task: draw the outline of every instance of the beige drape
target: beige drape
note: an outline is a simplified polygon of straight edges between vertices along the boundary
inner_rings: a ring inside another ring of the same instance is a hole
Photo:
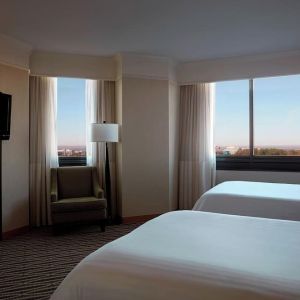
[[[30,76],[30,222],[32,226],[46,225],[51,223],[50,212],[50,168],[58,166],[56,135],[56,112],[57,82],[56,78]]]
[[[88,131],[90,123],[103,123],[104,120],[108,123],[116,123],[115,93],[115,81],[91,80],[86,80],[86,115],[87,127]],[[87,161],[89,165],[97,166],[101,186],[105,189],[105,143],[91,143],[88,139],[87,144]],[[109,159],[111,186],[111,208],[112,218],[115,219],[117,214],[117,201],[116,168],[116,143],[108,143]],[[87,134],[89,140],[89,134]]]
[[[213,140],[214,122],[214,85],[207,83],[197,83],[199,84],[180,86],[180,138],[179,161],[179,209],[191,209],[197,200],[201,195],[215,184],[215,153]]]

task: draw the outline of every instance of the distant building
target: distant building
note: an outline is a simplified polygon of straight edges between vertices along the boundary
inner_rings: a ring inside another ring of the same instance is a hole
[[[86,155],[86,148],[84,147],[74,147],[73,149],[70,147],[59,147],[58,150],[58,156],[61,157],[85,157]]]

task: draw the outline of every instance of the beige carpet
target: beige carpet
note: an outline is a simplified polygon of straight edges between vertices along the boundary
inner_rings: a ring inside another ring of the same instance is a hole
[[[103,234],[98,226],[89,226],[67,232],[58,236],[53,236],[50,229],[37,229],[23,235],[10,240],[0,241],[0,299],[49,299],[56,288],[64,278],[83,258],[103,245],[128,233],[140,225],[135,224],[131,225],[116,225],[107,227]]]

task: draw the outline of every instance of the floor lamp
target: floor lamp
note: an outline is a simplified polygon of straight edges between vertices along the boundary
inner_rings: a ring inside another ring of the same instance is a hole
[[[112,219],[111,200],[111,182],[110,178],[109,157],[108,147],[107,143],[114,143],[119,141],[119,135],[118,124],[107,123],[103,122],[105,123],[92,123],[91,126],[91,142],[105,142],[105,181],[106,197],[108,205],[108,215],[109,219]]]

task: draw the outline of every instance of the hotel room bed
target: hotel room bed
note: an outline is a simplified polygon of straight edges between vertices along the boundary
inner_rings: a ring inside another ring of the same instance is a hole
[[[194,211],[179,211],[165,214],[146,223],[127,235],[106,245],[88,256],[76,266],[60,285],[52,296],[51,300],[148,300],[158,299],[186,300],[239,299],[247,300],[274,299],[300,299],[300,222],[247,217]]]
[[[234,181],[228,181],[217,185],[205,193],[195,204],[193,210],[222,213],[227,214],[250,216],[259,217],[300,221],[300,185],[294,184],[267,183],[257,182]]]

